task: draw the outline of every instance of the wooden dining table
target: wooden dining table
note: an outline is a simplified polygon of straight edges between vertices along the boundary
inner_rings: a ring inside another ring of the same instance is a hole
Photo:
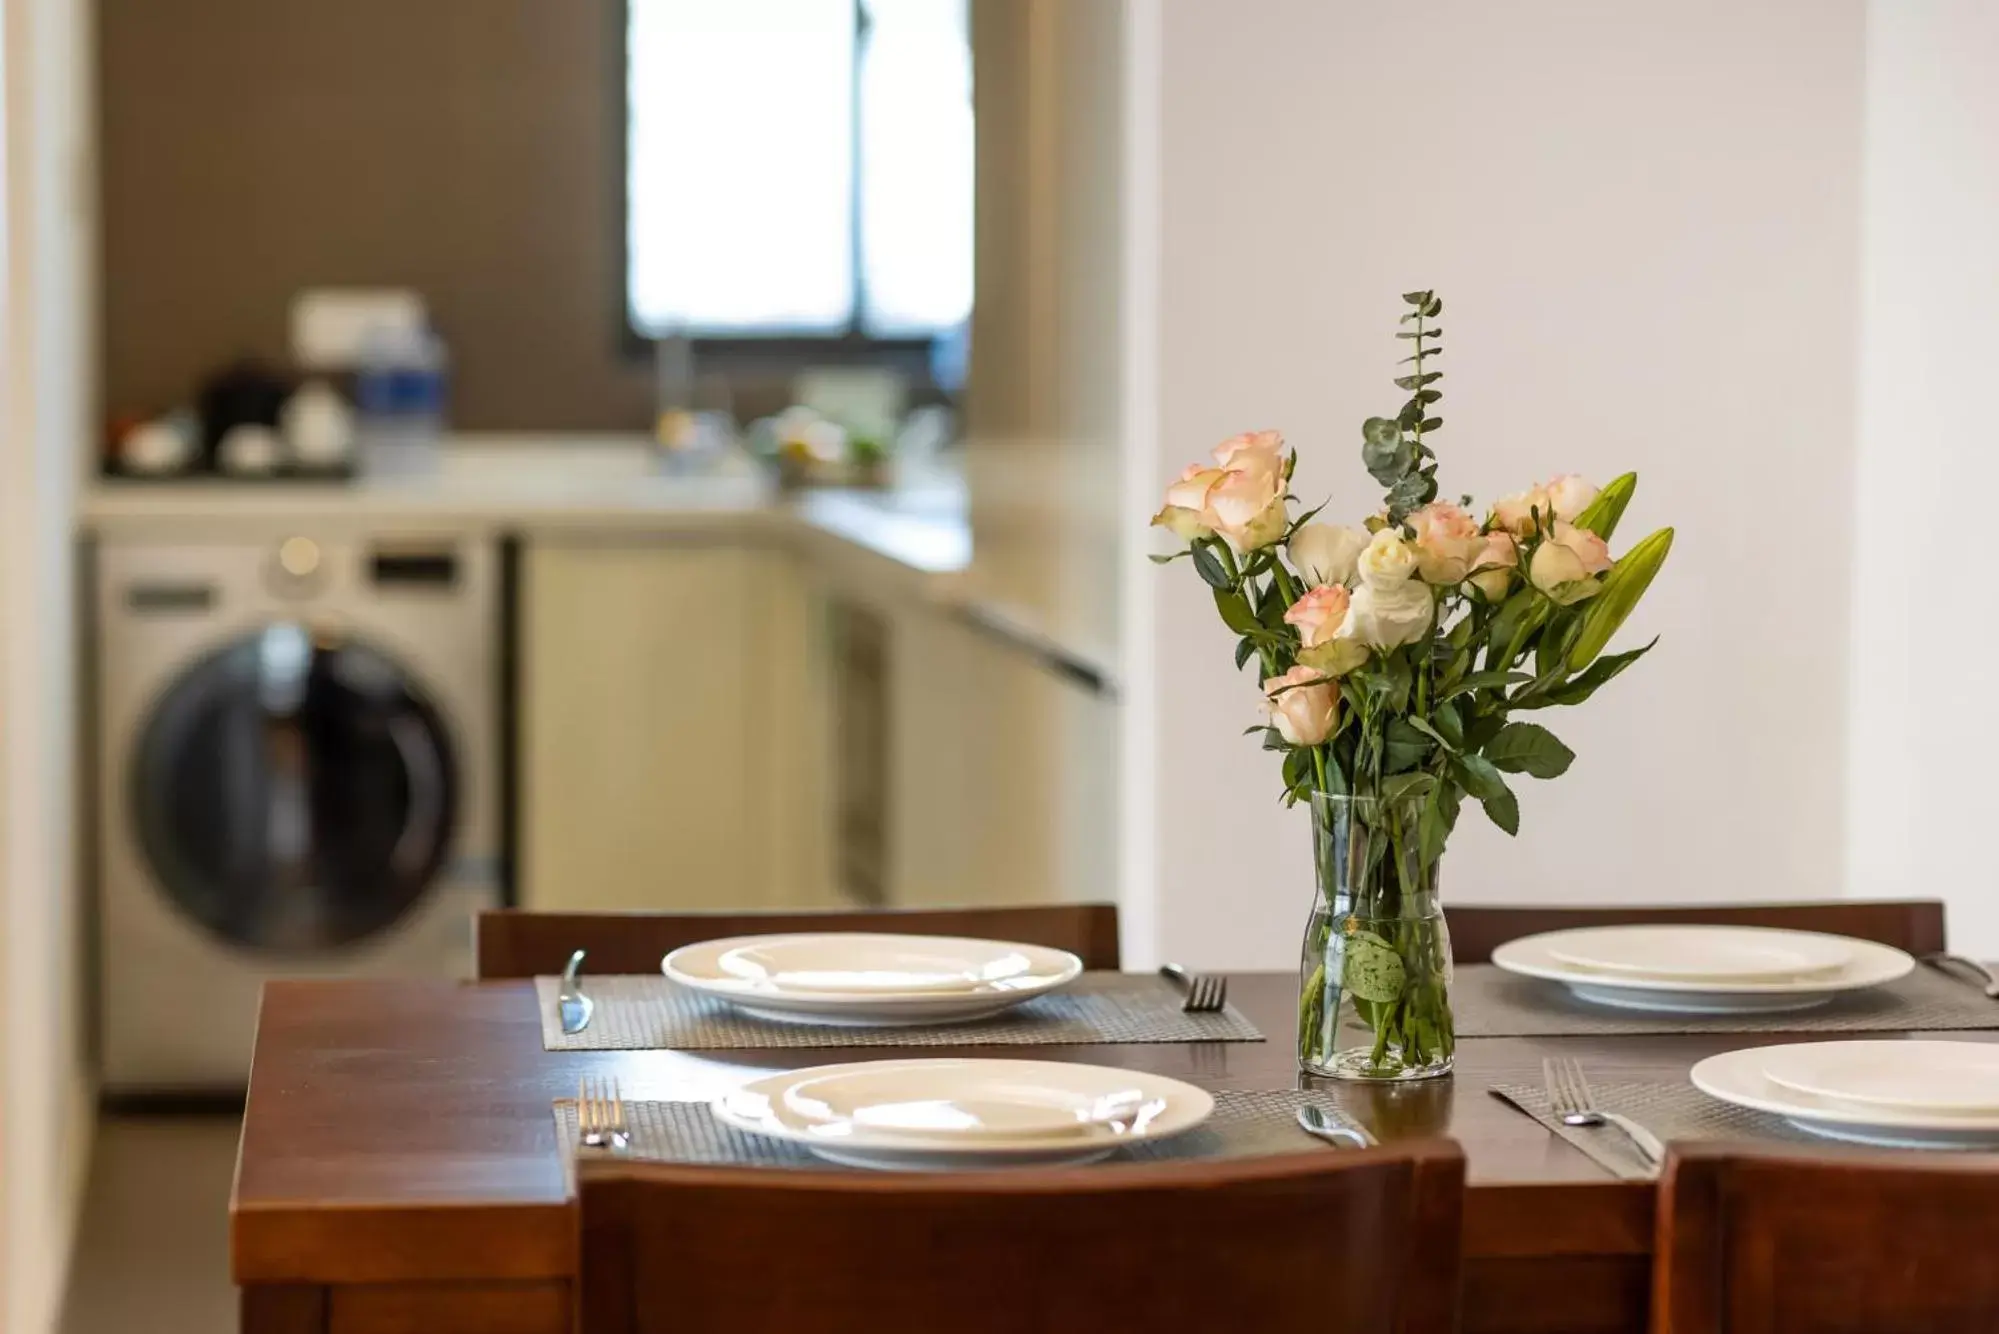
[[[587,1076],[616,1078],[626,1099],[705,1100],[766,1070],[881,1057],[882,1049],[546,1052],[533,983],[354,980],[271,983],[264,993],[231,1206],[233,1278],[240,1287],[243,1334],[554,1334],[571,1329],[578,1225],[552,1108]],[[1340,1085],[1339,1098],[1384,1141],[1444,1134],[1462,1145],[1467,1160],[1462,1329],[1577,1334],[1646,1329],[1655,1189],[1649,1182],[1620,1180],[1487,1090],[1498,1082],[1539,1084],[1542,1058],[1555,1052],[1580,1058],[1593,1080],[1679,1081],[1697,1059],[1758,1041],[1742,1034],[1478,1039],[1460,1041],[1454,1077],[1401,1085]],[[925,1055],[1005,1054],[1143,1069],[1214,1089],[1287,1089],[1299,1086],[1292,1041],[1297,981],[1291,974],[1233,975],[1228,996],[1269,1037],[1265,1042],[925,1048]]]

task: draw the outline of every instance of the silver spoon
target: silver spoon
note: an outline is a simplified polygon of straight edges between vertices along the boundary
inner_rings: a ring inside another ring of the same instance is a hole
[[[1377,1141],[1367,1130],[1343,1112],[1330,1111],[1313,1104],[1304,1104],[1297,1111],[1297,1122],[1306,1133],[1329,1142],[1363,1148],[1376,1147]]]

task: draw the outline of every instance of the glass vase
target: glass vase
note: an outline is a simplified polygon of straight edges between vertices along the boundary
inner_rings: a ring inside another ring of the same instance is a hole
[[[1455,1041],[1450,995],[1452,972],[1449,938],[1439,899],[1436,861],[1425,866],[1419,844],[1423,799],[1398,800],[1319,793],[1312,798],[1316,891],[1302,946],[1298,1036],[1299,1067],[1309,1074],[1356,1080],[1412,1080],[1446,1075],[1452,1069]]]

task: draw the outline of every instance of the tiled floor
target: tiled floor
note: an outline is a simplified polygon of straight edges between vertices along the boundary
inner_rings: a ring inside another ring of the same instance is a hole
[[[235,1292],[228,1275],[227,1210],[239,1124],[232,1116],[106,1117],[99,1124],[64,1314],[63,1334],[233,1334],[237,1327]]]

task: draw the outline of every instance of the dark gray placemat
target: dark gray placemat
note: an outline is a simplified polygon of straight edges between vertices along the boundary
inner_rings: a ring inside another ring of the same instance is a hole
[[[1670,1146],[1675,1141],[1727,1141],[1754,1144],[1806,1144],[1831,1149],[1835,1142],[1799,1129],[1777,1116],[1721,1102],[1688,1083],[1600,1083],[1591,1079],[1590,1089],[1599,1108],[1620,1113],[1647,1128]],[[1616,1127],[1571,1127],[1550,1116],[1545,1089],[1533,1085],[1500,1084],[1488,1091],[1525,1113],[1620,1178],[1646,1180],[1656,1177]]]
[[[770,1049],[1215,1042],[1263,1041],[1260,1030],[1232,1006],[1219,1013],[1187,1014],[1177,987],[1154,974],[1088,973],[1059,992],[1035,998],[996,1016],[964,1023],[872,1028],[778,1022],[747,1016],[723,1002],[675,985],[663,976],[586,976],[583,986],[595,1006],[588,1027],[578,1035],[562,1033],[557,1008],[558,979],[536,977],[544,1048],[553,1051],[685,1049]]]
[[[1333,1095],[1285,1090],[1217,1092],[1214,1114],[1204,1125],[1168,1140],[1122,1148],[1102,1161],[1114,1163],[1248,1157],[1300,1152],[1314,1147],[1333,1148],[1301,1131],[1295,1120],[1298,1108],[1307,1100],[1336,1106]],[[715,1119],[707,1102],[627,1101],[624,1105],[631,1138],[629,1156],[641,1160],[717,1166],[771,1166],[840,1169],[798,1146],[731,1128]],[[564,1099],[553,1104],[559,1142],[565,1147],[564,1162],[572,1162],[579,1149],[575,1101]]]
[[[1457,1037],[1573,1036],[1702,1033],[1839,1033],[1999,1029],[1999,1001],[1986,997],[1980,988],[1921,965],[1906,977],[1883,987],[1838,995],[1821,1007],[1781,1013],[1701,1016],[1616,1009],[1582,1000],[1558,983],[1510,974],[1488,963],[1456,967],[1451,994]]]

